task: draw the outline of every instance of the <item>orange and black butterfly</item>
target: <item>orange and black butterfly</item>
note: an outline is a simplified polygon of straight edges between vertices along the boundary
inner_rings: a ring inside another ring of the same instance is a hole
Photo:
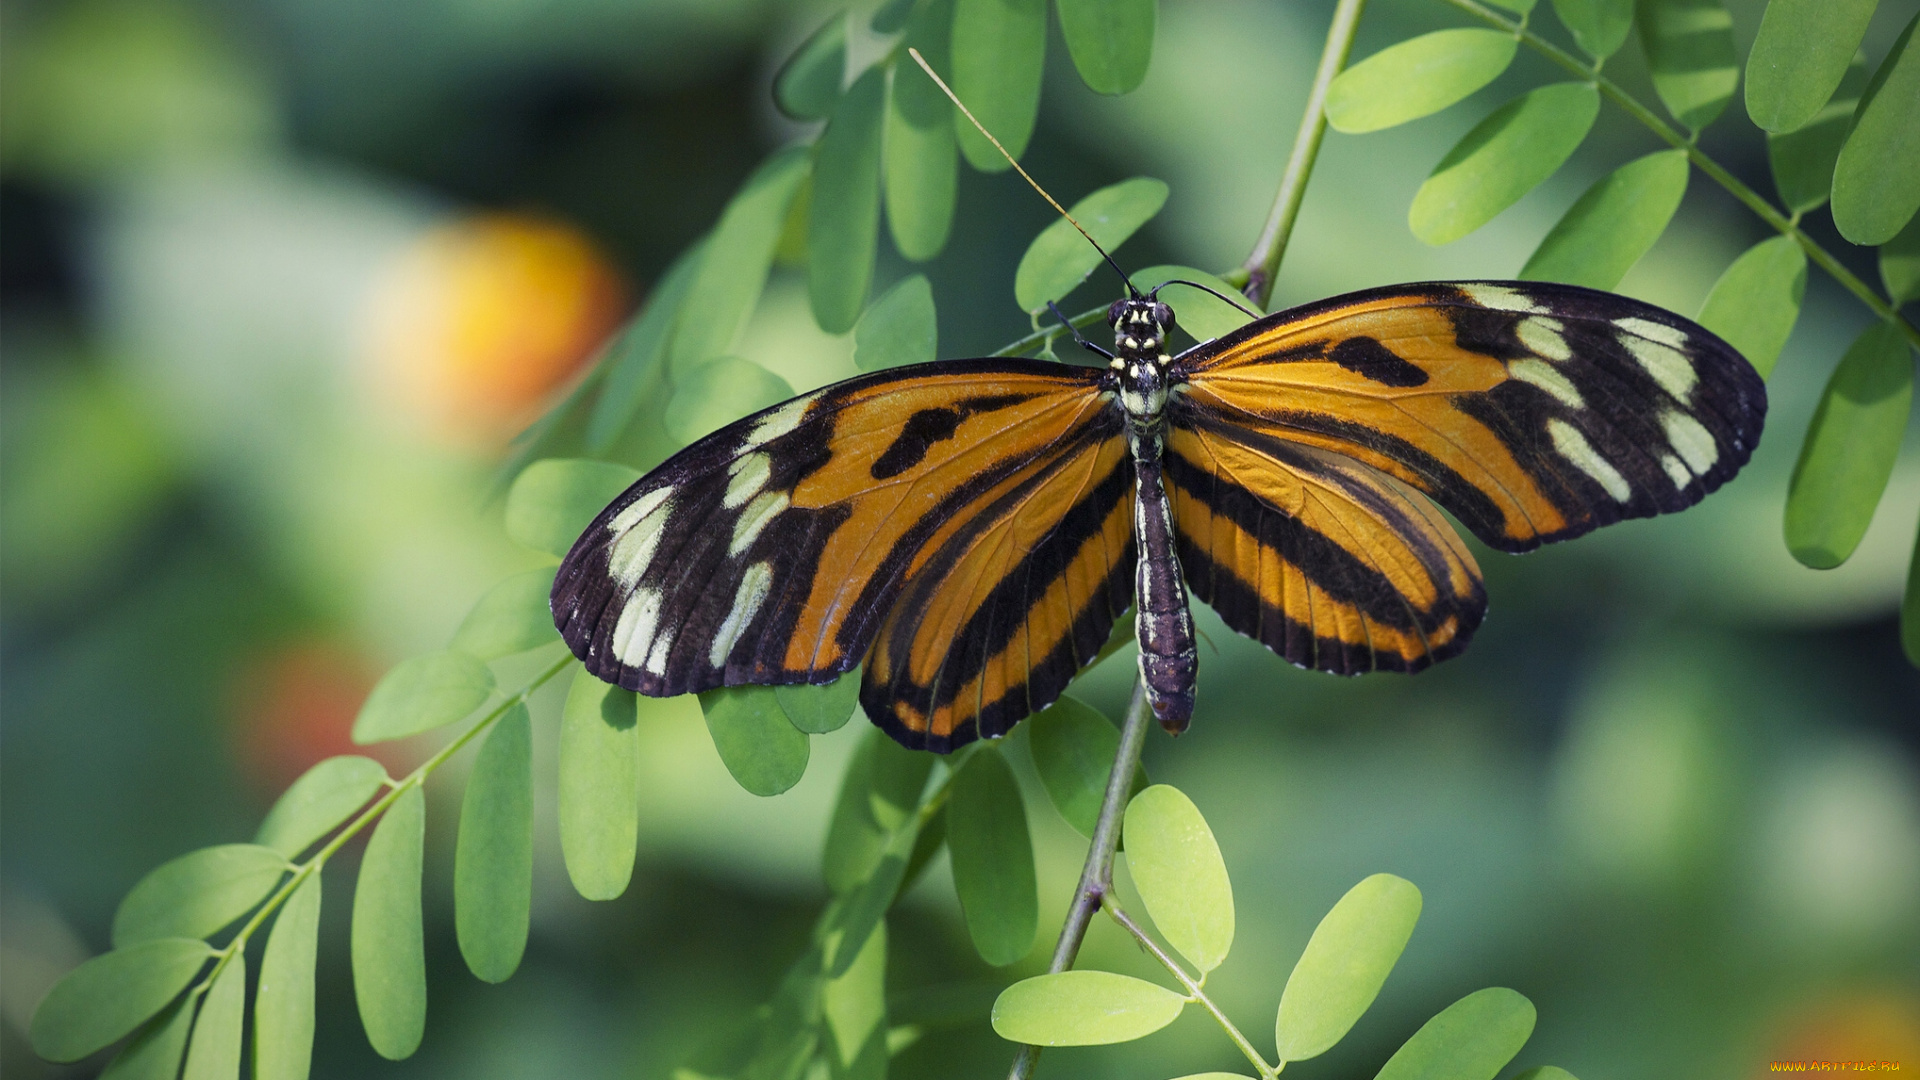
[[[1764,384],[1735,349],[1694,323],[1642,302],[1583,288],[1523,281],[1391,285],[1283,311],[1172,356],[1164,347],[1175,314],[1152,294],[1132,293],[1108,310],[1116,345],[1102,368],[1020,358],[943,361],[858,377],[782,403],[701,439],[636,483],[600,514],[564,559],[551,594],[555,624],[594,675],[651,696],[746,684],[824,683],[864,664],[859,698],[868,716],[906,746],[943,752],[1008,729],[1055,699],[1100,650],[1120,615],[1136,604],[1141,669],[1156,716],[1176,732],[1190,719],[1197,662],[1187,595],[1211,605],[1227,625],[1298,665],[1330,672],[1416,671],[1463,650],[1487,606],[1477,563],[1434,503],[1492,548],[1519,553],[1623,519],[1683,510],[1730,479],[1752,454],[1766,410]]]

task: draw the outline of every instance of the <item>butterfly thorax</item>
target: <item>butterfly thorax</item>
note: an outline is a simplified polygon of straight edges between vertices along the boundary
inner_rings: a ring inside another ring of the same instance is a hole
[[[1144,450],[1157,458],[1168,396],[1180,376],[1166,347],[1166,336],[1175,319],[1170,306],[1151,299],[1123,299],[1111,305],[1107,319],[1114,332],[1114,354],[1109,367],[1111,385],[1128,417],[1133,451],[1138,458]]]

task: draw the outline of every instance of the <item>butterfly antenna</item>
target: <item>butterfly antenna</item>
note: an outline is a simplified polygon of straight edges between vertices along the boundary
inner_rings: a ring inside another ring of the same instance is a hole
[[[1106,262],[1122,278],[1132,299],[1140,299],[1141,295],[1126,274],[1104,248],[1099,245],[1076,219],[1028,174],[992,133],[979,121],[915,48],[909,47],[907,52],[972,124],[1002,155],[1027,183],[1037,192],[1095,248]]]
[[[1154,287],[1148,294],[1148,299],[1155,299],[1159,291],[1169,285],[1186,285],[1206,292],[1235,307],[1245,314],[1257,319],[1262,317],[1260,313],[1249,308],[1241,300],[1223,293],[1205,284],[1185,279],[1171,279]]]

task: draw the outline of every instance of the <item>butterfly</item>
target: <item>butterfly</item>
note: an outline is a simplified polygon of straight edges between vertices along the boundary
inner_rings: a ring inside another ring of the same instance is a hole
[[[652,697],[749,684],[821,684],[861,666],[859,701],[870,718],[905,746],[944,752],[1010,728],[1057,698],[1133,607],[1141,676],[1157,720],[1177,734],[1191,719],[1198,662],[1189,596],[1208,604],[1228,626],[1298,666],[1340,674],[1419,670],[1464,650],[1488,605],[1477,562],[1436,504],[1492,549],[1520,553],[1619,521],[1688,508],[1737,474],[1757,444],[1767,404],[1763,382],[1736,350],[1701,326],[1647,303],[1586,288],[1529,281],[1396,284],[1284,310],[1175,354],[1166,347],[1176,314],[1153,293],[1130,292],[1107,311],[1115,346],[1098,368],[1023,357],[940,361],[860,376],[778,404],[694,442],[618,496],[581,535],[559,568],[550,601],[559,632],[593,675]]]

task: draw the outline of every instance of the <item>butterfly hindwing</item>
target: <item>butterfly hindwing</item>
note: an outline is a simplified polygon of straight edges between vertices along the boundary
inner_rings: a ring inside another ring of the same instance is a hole
[[[1765,411],[1764,385],[1738,352],[1704,329],[1661,309],[1620,296],[1572,286],[1515,282],[1399,285],[1352,294],[1267,317],[1188,353],[1186,406],[1210,420],[1347,455],[1390,474],[1434,498],[1487,544],[1505,551],[1524,551],[1620,520],[1685,509],[1732,477],[1755,448]]]
[[[954,545],[985,537],[1016,546],[1036,544],[1077,509],[1063,483],[1088,472],[1087,455],[1117,440],[1117,415],[1097,391],[1098,372],[1040,361],[1012,359],[923,365],[856,378],[773,407],[699,440],[633,486],[605,509],[572,548],[556,576],[551,605],[564,638],[595,676],[654,697],[734,685],[825,682],[861,663],[885,621],[896,638],[925,610],[958,610],[953,592],[978,586],[977,579],[956,580],[948,590],[917,585],[921,609],[898,603]],[[871,716],[885,726],[913,727],[911,721],[869,670],[861,696]],[[1020,507],[1018,529],[1007,531],[1005,498],[1023,486],[1044,493]],[[1013,601],[998,593],[994,617],[1009,618]],[[944,641],[923,635],[912,648],[945,649]]]

